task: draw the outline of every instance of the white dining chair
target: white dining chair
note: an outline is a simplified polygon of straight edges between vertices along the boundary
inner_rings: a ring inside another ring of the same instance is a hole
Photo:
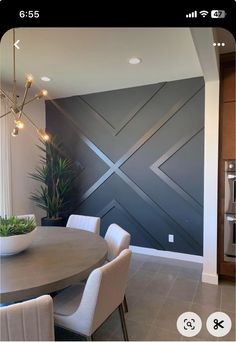
[[[78,285],[74,285],[63,291],[54,298],[54,314],[55,324],[61,327],[86,336],[88,340],[92,340],[92,335],[97,329],[112,313],[115,309],[119,308],[119,311],[124,338],[124,340],[128,340],[128,336],[125,321],[122,303],[126,286],[131,255],[131,251],[127,249],[122,251],[119,256],[110,262],[92,271],[84,287],[82,283]]]
[[[34,214],[27,214],[25,215],[19,215],[15,216],[18,218],[31,219],[32,219],[36,225],[36,218]]]
[[[54,341],[54,330],[53,307],[53,303],[52,298],[48,295],[43,295],[43,296],[30,300],[23,302],[2,307],[0,307],[0,341]]]
[[[87,216],[83,215],[77,215],[73,214],[69,216],[66,227],[75,228],[92,232],[98,235],[99,235],[100,231],[100,224],[101,220],[100,217]]]
[[[130,244],[131,235],[117,224],[113,223],[108,228],[104,238],[107,242],[108,248],[107,260],[110,261],[117,257],[123,249],[128,249]],[[128,305],[126,295],[124,295],[124,301],[123,301],[125,312],[128,312]]]
[[[107,260],[110,261],[117,257],[120,253],[122,250],[127,249],[129,248],[131,236],[129,233],[118,225],[114,223],[109,226],[107,230],[104,238],[107,242],[108,248]]]

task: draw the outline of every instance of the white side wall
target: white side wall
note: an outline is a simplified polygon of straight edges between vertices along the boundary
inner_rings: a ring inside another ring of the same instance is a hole
[[[203,245],[203,264],[202,281],[208,283],[217,284],[218,282],[217,265],[217,218],[218,208],[217,204],[218,198],[218,154],[219,120],[219,73],[218,52],[213,45],[214,39],[212,28],[198,28],[196,29],[191,29],[191,31],[198,56],[202,69],[205,82],[205,125],[204,148],[204,214],[203,221],[204,236]]]
[[[40,218],[44,216],[43,211],[35,206],[35,204],[29,199],[30,193],[36,189],[38,185],[36,181],[30,179],[28,173],[34,171],[34,167],[38,165],[40,152],[36,145],[39,142],[37,133],[34,127],[24,117],[25,126],[24,128],[17,137],[11,137],[12,177],[12,209],[14,215],[21,214],[28,214],[35,213],[38,222],[40,222]],[[32,119],[38,127],[45,128],[45,104],[43,99],[39,100],[36,100],[25,107],[25,111]]]
[[[213,284],[218,284],[217,263],[217,222],[218,200],[218,138],[219,116],[219,81],[208,81],[205,85],[205,136],[204,159],[204,253],[203,264],[202,281]]]

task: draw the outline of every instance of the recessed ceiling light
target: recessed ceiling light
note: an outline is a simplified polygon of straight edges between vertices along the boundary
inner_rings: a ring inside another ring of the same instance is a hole
[[[50,82],[51,80],[52,79],[46,76],[42,76],[41,79],[42,81],[46,82]]]
[[[133,57],[129,59],[129,63],[133,65],[140,64],[142,62],[141,58],[137,57]]]

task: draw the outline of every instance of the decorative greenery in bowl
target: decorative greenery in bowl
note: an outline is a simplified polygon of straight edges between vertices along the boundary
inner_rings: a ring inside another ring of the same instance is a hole
[[[0,256],[9,256],[17,254],[23,251],[28,248],[31,244],[36,234],[37,229],[36,224],[34,219],[30,218],[22,218],[16,216],[12,216],[8,218],[4,218],[0,217]]]
[[[0,217],[0,236],[3,237],[25,234],[29,233],[35,229],[36,225],[34,219],[28,218],[19,218],[16,216],[12,216],[8,218],[4,218]]]

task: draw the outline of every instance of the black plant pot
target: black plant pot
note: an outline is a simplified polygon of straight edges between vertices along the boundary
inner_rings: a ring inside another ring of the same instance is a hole
[[[42,218],[41,219],[41,225],[44,226],[61,226],[65,227],[67,222],[67,218],[49,219],[51,218],[44,217]]]

